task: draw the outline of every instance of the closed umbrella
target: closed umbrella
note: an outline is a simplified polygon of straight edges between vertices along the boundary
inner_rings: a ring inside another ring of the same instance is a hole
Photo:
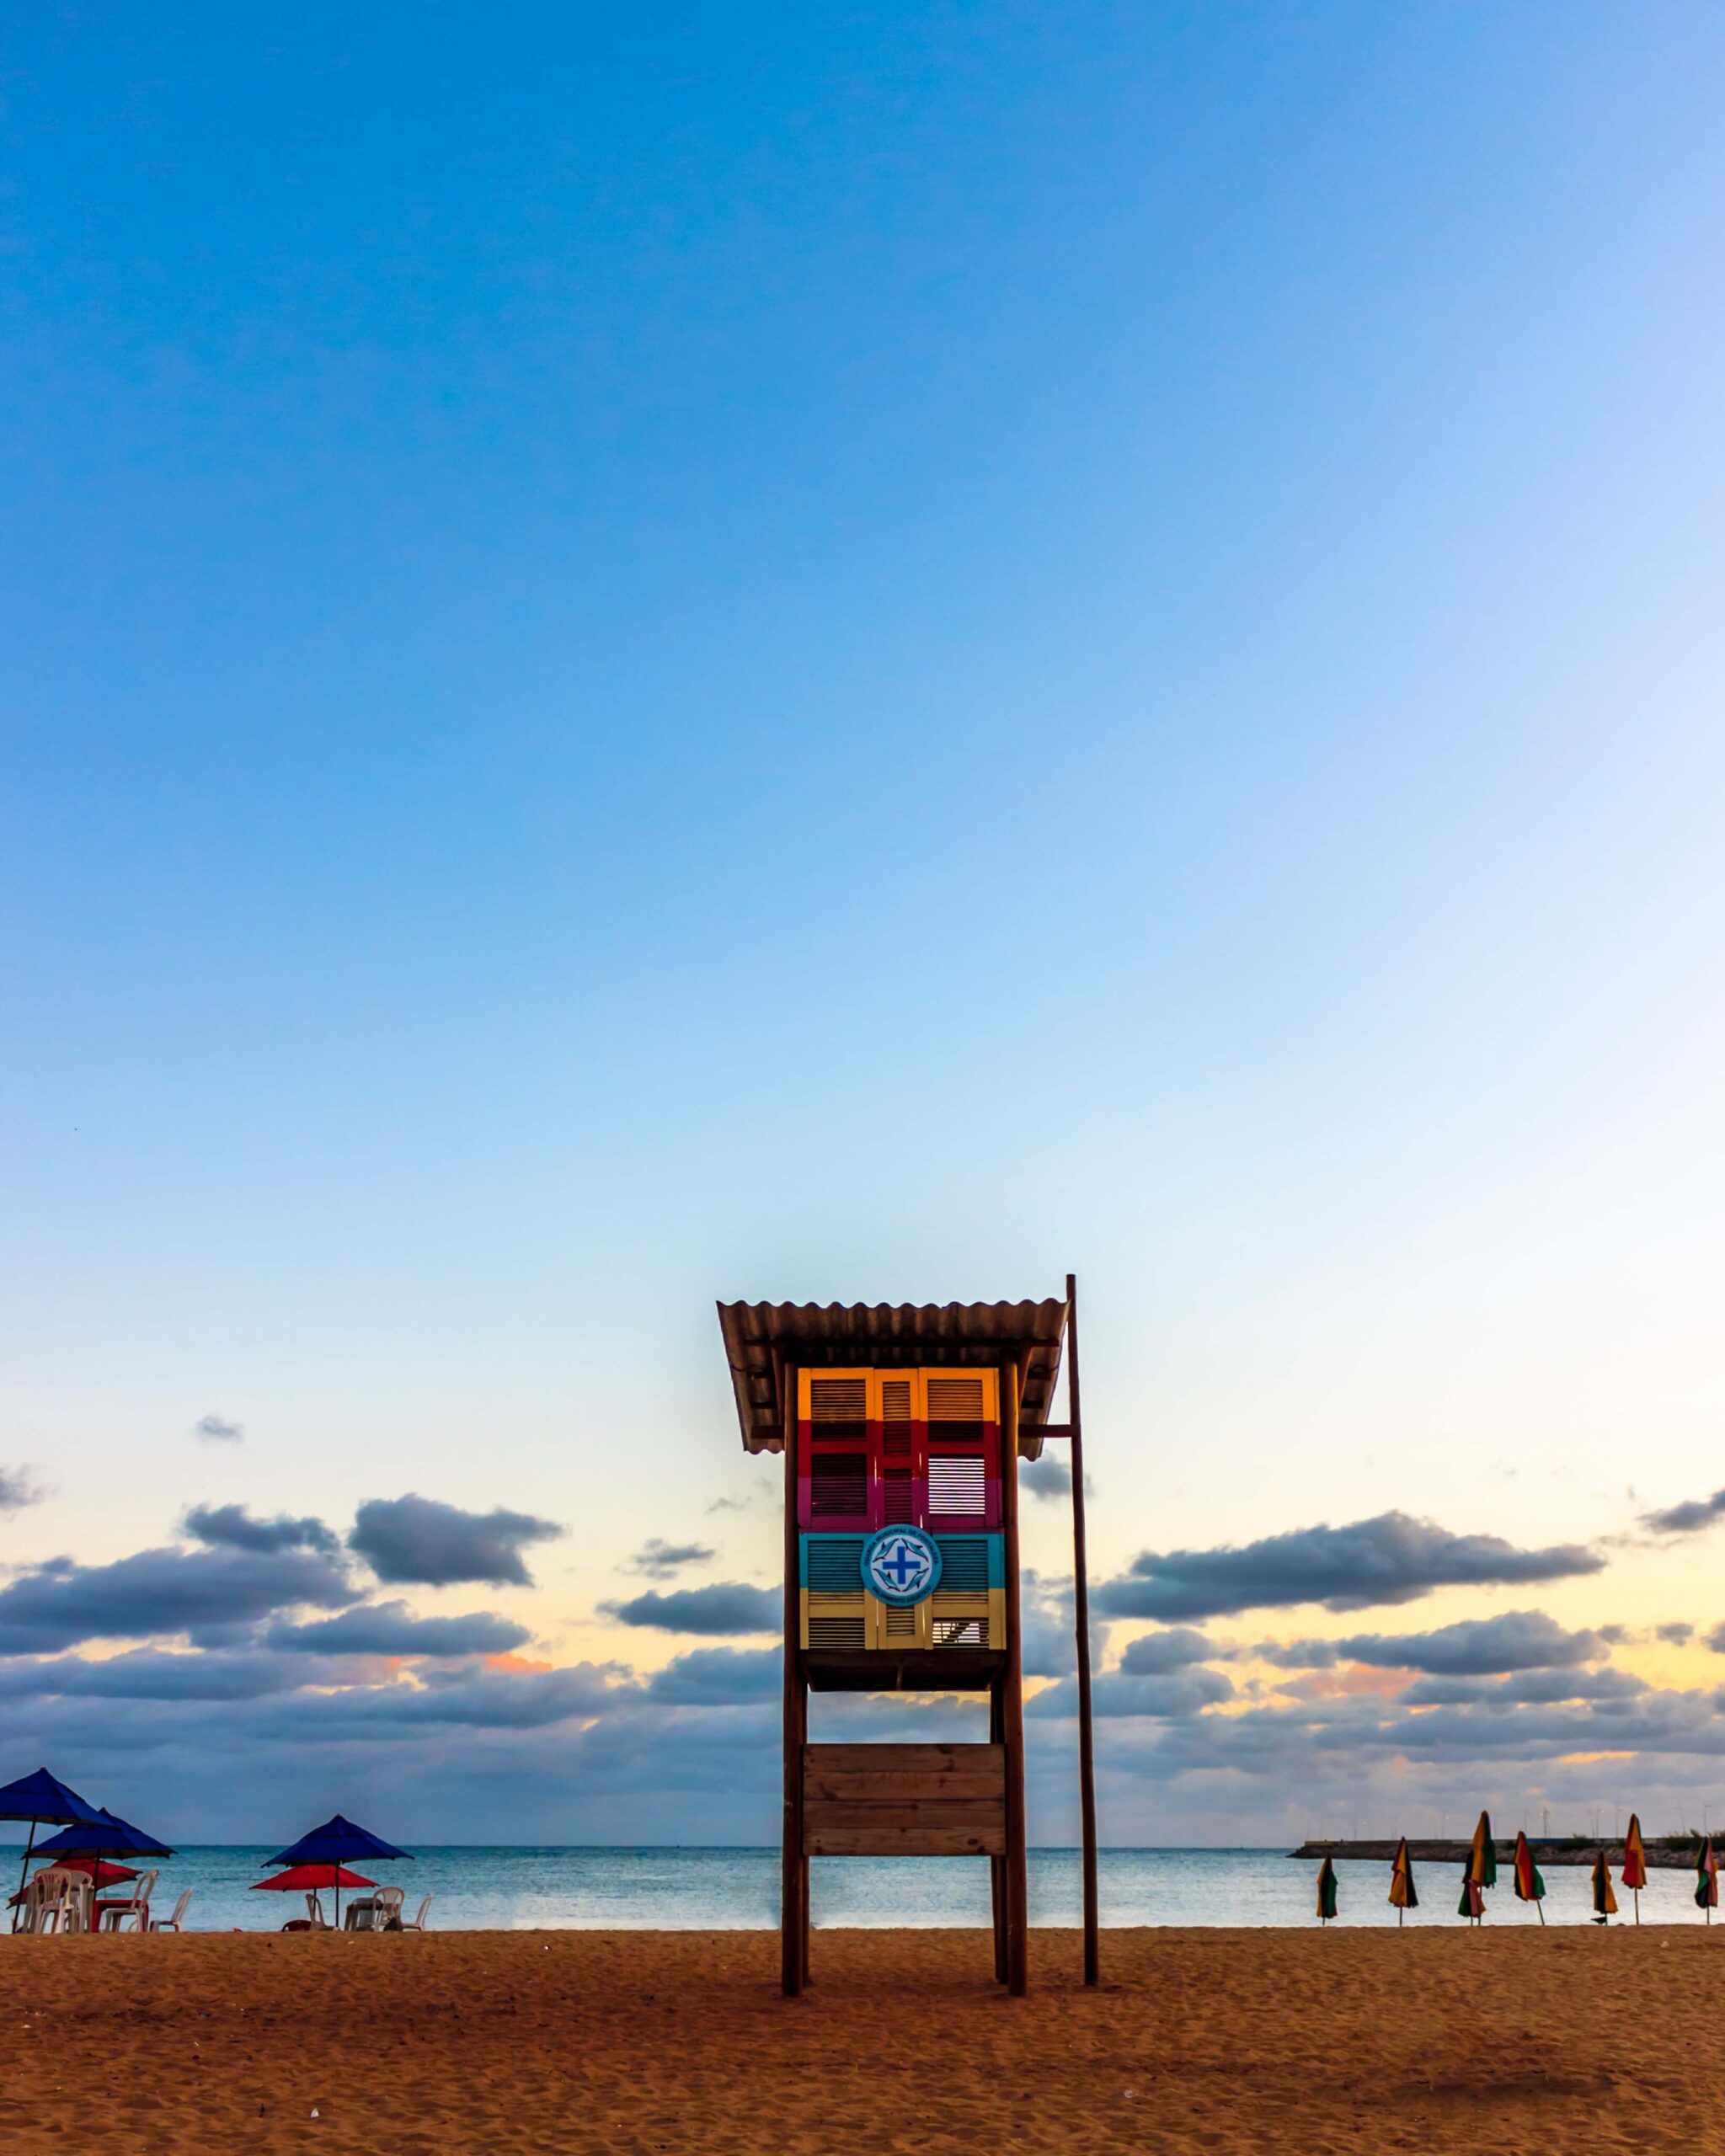
[[[1546,1887],[1543,1877],[1535,1863],[1525,1830],[1517,1834],[1514,1860],[1514,1883],[1516,1897],[1524,1902],[1533,1901],[1541,1924],[1545,1924],[1542,1905]]]
[[[1407,1838],[1403,1837],[1400,1841],[1393,1865],[1388,1900],[1398,1911],[1398,1928],[1402,1924],[1406,1910],[1418,1907],[1418,1903]]]
[[[1706,1922],[1711,1924],[1712,1909],[1718,1905],[1718,1868],[1711,1838],[1704,1837],[1697,1844],[1696,1903],[1704,1909]]]
[[[1336,1878],[1332,1861],[1327,1854],[1322,1862],[1316,1881],[1316,1910],[1321,1924],[1326,1924],[1336,1917],[1338,1903]]]
[[[91,1822],[98,1817],[97,1810],[43,1767],[0,1787],[0,1820],[29,1822],[29,1833],[20,1871],[19,1892],[23,1892],[34,1848],[36,1827],[41,1824],[61,1825]]]
[[[1471,1866],[1464,1870],[1461,1894],[1456,1913],[1476,1924],[1482,1920],[1484,1913],[1484,1900],[1482,1888],[1474,1876]]]
[[[1630,1888],[1634,1897],[1634,1921],[1639,1925],[1639,1891],[1648,1881],[1645,1849],[1637,1815],[1632,1813],[1624,1839],[1624,1852],[1621,1869],[1621,1882]]]
[[[411,1860],[410,1854],[338,1814],[272,1858],[271,1862],[288,1865],[308,1863],[328,1863],[339,1865],[351,1862],[373,1862],[400,1860]],[[335,1888],[335,1914],[339,1922],[339,1884]]]
[[[1610,1872],[1605,1852],[1603,1849],[1598,1854],[1592,1870],[1591,1879],[1592,1903],[1595,1913],[1594,1921],[1604,1924],[1610,1915],[1616,1914],[1618,1907],[1613,1888]]]
[[[1489,1889],[1497,1884],[1498,1869],[1494,1843],[1488,1812],[1482,1810],[1473,1837],[1469,1861],[1469,1875],[1482,1889]]]

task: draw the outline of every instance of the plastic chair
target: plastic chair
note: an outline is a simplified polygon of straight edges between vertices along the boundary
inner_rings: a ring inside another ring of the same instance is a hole
[[[424,1933],[427,1929],[427,1915],[434,1897],[428,1893],[423,1898],[414,1918],[410,1920],[400,1919],[401,1930]]]
[[[93,1882],[78,1875],[56,1871],[51,1868],[30,1881],[26,1899],[24,1929],[42,1935],[87,1931],[90,1926],[90,1904]]]
[[[152,1933],[169,1931],[179,1933],[183,1929],[183,1920],[193,1893],[193,1889],[186,1888],[180,1892],[171,1915],[168,1918],[149,1921],[147,1928]]]
[[[375,1913],[373,1922],[376,1929],[390,1931],[399,1931],[404,1928],[401,1919],[405,1891],[397,1886],[378,1889],[374,1897]]]
[[[142,1873],[133,1883],[131,1892],[125,1899],[104,1902],[98,1904],[97,1919],[103,1929],[119,1932],[124,1929],[126,1918],[132,1918],[135,1930],[147,1933],[150,1929],[150,1901],[159,1871],[153,1870]]]

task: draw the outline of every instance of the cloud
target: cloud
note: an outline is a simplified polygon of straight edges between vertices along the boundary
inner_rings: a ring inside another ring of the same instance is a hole
[[[339,1538],[321,1521],[311,1516],[296,1518],[280,1513],[268,1520],[254,1516],[241,1504],[232,1503],[214,1508],[204,1504],[189,1509],[181,1523],[185,1531],[207,1545],[268,1553],[292,1549],[308,1549],[334,1555],[339,1548]]]
[[[0,1664],[0,1699],[13,1700],[45,1697],[87,1698],[173,1701],[244,1701],[287,1693],[323,1673],[302,1658],[264,1657],[250,1651],[168,1652],[154,1649],[137,1649],[97,1661],[69,1655],[46,1661],[21,1660]]]
[[[1696,1630],[1695,1625],[1684,1621],[1674,1621],[1659,1625],[1655,1629],[1655,1636],[1664,1643],[1679,1646],[1685,1645],[1693,1638]]]
[[[1427,1632],[1407,1635],[1364,1634],[1335,1641],[1334,1651],[1343,1657],[1381,1668],[1416,1670],[1437,1675],[1502,1674],[1526,1670],[1564,1668],[1599,1660],[1605,1647],[1601,1635],[1593,1630],[1570,1631],[1541,1612],[1515,1611],[1479,1620],[1466,1620]]]
[[[1712,1526],[1725,1511],[1725,1489],[1719,1490],[1705,1500],[1687,1501],[1664,1509],[1647,1512],[1641,1515],[1641,1524],[1656,1534],[1669,1536],[1693,1534]]]
[[[1097,1587],[1097,1605],[1110,1615],[1172,1620],[1203,1619],[1252,1609],[1316,1603],[1338,1612],[1408,1602],[1448,1584],[1523,1583],[1597,1572],[1605,1559],[1577,1544],[1524,1550],[1494,1535],[1455,1534],[1434,1523],[1393,1512],[1336,1529],[1327,1524],[1290,1531],[1242,1546],[1140,1555],[1126,1575]]]
[[[1161,1719],[1194,1716],[1236,1696],[1236,1686],[1225,1673],[1205,1668],[1189,1668],[1161,1673],[1136,1674],[1122,1670],[1097,1677],[1092,1684],[1092,1712],[1099,1718],[1141,1716]],[[1076,1680],[1068,1678],[1038,1694],[1026,1707],[1027,1716],[1064,1717],[1076,1713]]]
[[[782,1648],[776,1646],[750,1649],[724,1647],[697,1649],[680,1656],[650,1677],[646,1689],[650,1699],[668,1704],[702,1706],[747,1703],[779,1695],[782,1686]]]
[[[628,1561],[628,1569],[655,1579],[672,1578],[681,1567],[712,1560],[717,1553],[713,1548],[697,1543],[671,1544],[654,1536]]]
[[[605,1611],[625,1625],[689,1634],[719,1636],[778,1631],[783,1620],[782,1593],[736,1582],[724,1582],[663,1593],[651,1589],[625,1603],[604,1605]]]
[[[1546,1668],[1507,1678],[1457,1675],[1425,1677],[1400,1691],[1397,1704],[1404,1708],[1457,1705],[1493,1705],[1555,1704],[1567,1701],[1614,1702],[1640,1696],[1650,1689],[1645,1679],[1616,1669],[1573,1670]]]
[[[411,1493],[397,1500],[371,1500],[360,1506],[349,1543],[385,1583],[531,1585],[532,1581],[520,1552],[524,1545],[562,1536],[564,1529],[548,1520],[500,1508],[482,1515]]]
[[[238,1444],[243,1439],[244,1426],[213,1412],[204,1415],[193,1427],[193,1433],[202,1440]]]
[[[527,1628],[494,1613],[480,1611],[461,1615],[423,1617],[413,1615],[404,1602],[396,1601],[352,1608],[332,1618],[272,1626],[263,1644],[274,1650],[296,1650],[320,1656],[418,1657],[446,1658],[507,1653],[526,1643],[531,1636]]]
[[[1045,1450],[1038,1460],[1022,1464],[1019,1471],[1020,1486],[1033,1497],[1050,1501],[1071,1497],[1073,1481],[1069,1463],[1053,1451]]]
[[[1207,1662],[1222,1652],[1201,1632],[1188,1627],[1175,1627],[1144,1636],[1130,1643],[1122,1657],[1120,1670],[1130,1674],[1162,1674]]]
[[[0,1513],[16,1512],[40,1502],[44,1492],[30,1481],[25,1469],[10,1470],[0,1465]]]
[[[264,1553],[225,1549],[194,1550],[158,1549],[142,1551],[106,1566],[84,1567],[63,1556],[15,1577],[0,1590],[0,1655],[55,1652],[88,1641],[190,1634],[194,1639],[217,1640],[224,1628],[250,1624],[280,1610],[306,1605],[334,1609],[357,1598],[342,1570],[323,1554],[293,1550]]]

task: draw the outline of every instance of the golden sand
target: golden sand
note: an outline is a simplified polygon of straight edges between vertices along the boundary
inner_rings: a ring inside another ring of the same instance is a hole
[[[1146,1930],[1105,1934],[1105,1988],[1083,1993],[1072,1934],[1033,1935],[1034,1996],[1010,2002],[989,1981],[987,1939],[963,1932],[816,1934],[814,1988],[794,2004],[777,1993],[777,1937],[761,1934],[495,1933],[0,1940],[0,2146],[11,2156],[49,2152],[323,2152],[334,2156],[510,2156],[515,2151],[739,2152],[739,2156],[1042,2150],[1540,2152],[1725,2150],[1719,2004],[1725,1995],[1725,1929],[1498,1930],[1439,1932]]]

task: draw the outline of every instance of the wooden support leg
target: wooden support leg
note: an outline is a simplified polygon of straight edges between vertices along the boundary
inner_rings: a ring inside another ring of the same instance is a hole
[[[798,1508],[798,1392],[795,1370],[784,1371],[782,1409],[785,1463],[783,1704],[783,1799],[782,1838],[781,1978],[784,1996],[800,1997],[807,1979],[808,1864],[804,1846],[804,1751],[807,1741],[807,1690],[801,1660],[801,1608]]]
[[[1018,1518],[1018,1462],[1019,1374],[1015,1364],[1003,1368],[1002,1465],[1007,1661],[1001,1691],[1004,1744],[1006,1751],[1006,1834],[1007,1985],[1011,1995],[1021,1998],[1028,1993],[1028,1865],[1024,1776]]]
[[[996,1980],[1004,1985],[1008,1980],[1007,1941],[1007,1886],[1006,1859],[997,1854],[990,1857],[991,1892]],[[1003,1712],[1000,1684],[991,1685],[989,1739],[991,1743],[1003,1743]]]

